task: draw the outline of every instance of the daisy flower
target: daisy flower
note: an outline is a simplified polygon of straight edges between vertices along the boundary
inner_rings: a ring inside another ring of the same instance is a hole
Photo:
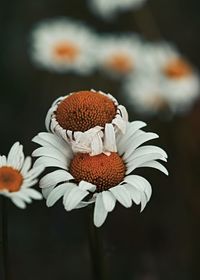
[[[156,75],[149,73],[138,72],[137,74],[131,75],[126,79],[123,85],[123,90],[127,95],[127,102],[134,107],[135,111],[142,114],[153,115],[159,112],[168,108],[168,102],[160,79],[158,75]]]
[[[42,199],[42,195],[37,191],[31,188],[34,185],[38,182],[37,178],[41,173],[44,169],[43,165],[38,166],[31,169],[31,157],[24,157],[23,146],[16,142],[11,148],[9,152],[7,157],[3,155],[0,158],[0,195],[3,195],[11,199],[12,202],[17,206],[22,209],[26,207],[26,203],[31,203],[33,198],[37,200]]]
[[[92,91],[83,91],[75,92],[63,97],[58,98],[52,105],[47,114],[46,121],[46,126],[47,130],[60,136],[72,145],[72,150],[75,152],[85,152],[94,155],[109,151],[112,152],[116,152],[115,135],[118,133],[125,133],[128,117],[127,112],[124,106],[118,104],[117,100],[109,94],[106,94],[100,91],[90,90]]]
[[[123,11],[131,9],[137,9],[141,7],[144,3],[147,0],[108,0],[110,1],[104,0],[89,0],[89,4],[91,8],[95,14],[99,15],[104,18],[111,18],[115,16],[119,11]]]
[[[117,77],[123,77],[135,71],[141,63],[142,53],[141,40],[136,35],[130,34],[125,35],[113,36],[106,36],[102,37],[98,45],[99,46],[96,52],[96,59],[98,67],[103,71],[112,76]]]
[[[94,64],[94,60],[92,59],[94,48],[94,35],[91,30],[86,27],[81,23],[77,22],[73,22],[68,19],[62,18],[55,20],[47,20],[40,23],[35,28],[32,33],[32,41],[31,55],[33,60],[37,65],[47,69],[52,70],[59,72],[65,72],[72,71],[77,72],[83,74],[90,72],[93,68]]]
[[[151,77],[156,76],[160,86],[161,90],[160,90],[165,97],[164,98],[172,112],[179,112],[184,111],[190,108],[195,99],[199,96],[200,90],[200,82],[199,75],[192,65],[180,54],[176,48],[171,45],[167,43],[159,43],[157,44],[147,45],[144,51],[144,56],[143,63],[141,66],[141,73],[145,74],[151,73]]]
[[[39,133],[32,141],[42,146],[33,152],[33,156],[39,157],[35,163],[36,167],[42,164],[46,167],[56,167],[56,170],[45,175],[40,181],[40,185],[48,207],[52,206],[61,198],[63,198],[63,205],[67,211],[77,208],[84,207],[95,202],[94,213],[94,224],[99,228],[104,222],[108,213],[113,210],[117,201],[121,203],[124,207],[131,207],[132,203],[141,204],[141,211],[144,209],[151,196],[152,191],[150,183],[142,177],[137,175],[129,175],[139,167],[150,167],[155,168],[167,174],[167,169],[156,160],[166,161],[167,155],[164,150],[156,146],[149,145],[141,146],[144,143],[152,139],[159,138],[157,134],[141,130],[146,124],[140,121],[135,121],[128,124],[127,130],[124,135],[120,134],[117,137],[117,152],[112,152],[108,155],[102,153],[95,156],[91,156],[85,153],[73,153],[71,147],[63,139],[52,133]]]

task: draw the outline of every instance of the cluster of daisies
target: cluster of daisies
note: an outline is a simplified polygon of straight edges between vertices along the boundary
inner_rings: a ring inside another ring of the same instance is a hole
[[[81,23],[76,22],[63,18],[55,20],[48,20],[38,24],[32,34],[32,49],[31,53],[33,60],[38,66],[54,71],[65,73],[70,71],[80,74],[90,74],[95,71],[98,70],[115,79],[120,79],[122,82],[122,90],[129,104],[133,106],[139,113],[152,114],[163,112],[179,113],[187,111],[198,97],[200,92],[200,84],[199,73],[191,64],[173,45],[166,42],[154,43],[146,42],[138,36],[133,33],[113,35],[115,34],[97,36],[97,34]]]
[[[148,141],[159,137],[156,133],[146,132],[142,129],[146,124],[141,121],[129,122],[127,112],[124,106],[118,104],[117,100],[111,94],[106,94],[101,91],[90,90],[75,92],[63,97],[59,97],[51,106],[46,117],[46,127],[48,132],[42,132],[33,138],[33,141],[41,146],[34,151],[32,155],[37,158],[31,169],[31,157],[24,157],[23,148],[17,141],[12,147],[7,158],[3,154],[0,158],[0,194],[10,198],[18,207],[23,208],[34,199],[41,199],[42,195],[31,187],[38,182],[38,176],[46,169],[46,173],[41,179],[39,184],[48,207],[53,206],[61,197],[65,210],[69,211],[94,204],[94,223],[98,228],[103,224],[109,212],[113,210],[117,201],[125,207],[131,207],[132,203],[141,204],[141,212],[150,199],[152,191],[150,183],[142,177],[131,173],[140,167],[151,167],[168,174],[167,170],[158,160],[167,162],[167,155],[163,149],[152,145],[140,146]]]
[[[46,117],[46,127],[49,132],[42,132],[33,138],[34,142],[41,146],[33,152],[33,156],[37,158],[34,165],[35,169],[44,166],[47,168],[47,174],[40,180],[40,186],[48,207],[52,206],[61,198],[66,212],[94,204],[94,222],[95,226],[100,227],[104,222],[109,212],[113,210],[117,201],[125,207],[131,207],[132,203],[141,204],[141,212],[149,200],[152,192],[151,185],[147,180],[140,176],[132,174],[136,168],[143,167],[150,167],[155,168],[167,174],[167,170],[158,160],[167,161],[167,155],[164,150],[156,146],[151,145],[141,146],[145,142],[157,138],[157,134],[149,132],[145,132],[142,128],[146,126],[145,122],[139,121],[129,122],[127,112],[124,106],[118,104],[117,100],[109,94],[106,94],[100,91],[91,90],[89,91],[81,91],[72,93],[63,97],[59,97],[52,105],[49,110]]]

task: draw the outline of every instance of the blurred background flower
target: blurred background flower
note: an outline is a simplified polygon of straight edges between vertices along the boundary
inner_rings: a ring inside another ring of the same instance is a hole
[[[95,13],[102,17],[107,19],[111,18],[117,14],[123,11],[125,11],[131,9],[137,9],[141,7],[144,3],[147,0],[122,0],[124,1],[118,0],[108,0],[110,1],[104,0],[88,0],[88,4],[93,11]]]
[[[123,91],[124,79],[113,79],[107,72],[95,70],[84,76],[73,70],[59,72],[43,67],[36,67],[30,58],[31,34],[38,24],[46,20],[64,17],[94,30],[96,43],[96,34],[101,37],[125,33],[139,34],[147,42],[161,41],[172,42],[184,56],[194,70],[195,76],[200,67],[199,12],[200,4],[198,0],[173,0],[147,0],[140,9],[126,10],[111,21],[105,21],[90,11],[87,1],[45,0],[35,1],[13,0],[12,4],[3,0],[1,7],[1,81],[2,79],[0,108],[1,142],[1,154],[7,154],[12,144],[18,140],[25,145],[25,154],[31,154],[35,146],[31,141],[34,135],[45,129],[44,120],[50,105],[59,96],[82,89],[101,89],[105,92],[110,92],[123,105],[127,106],[130,121],[140,119],[147,122],[150,130],[160,134],[158,145],[164,148],[169,156],[168,168],[170,174],[169,178],[148,169],[141,169],[138,174],[151,179],[151,184],[155,186],[150,205],[140,215],[136,206],[126,210],[118,204],[115,210],[108,218],[104,227],[106,259],[110,265],[111,279],[120,279],[124,278],[141,280],[148,279],[163,280],[176,279],[187,280],[199,278],[200,247],[199,243],[200,227],[200,206],[199,201],[200,193],[199,182],[200,132],[199,128],[200,104],[198,96],[190,109],[183,114],[175,114],[173,118],[168,118],[168,111],[164,117],[153,115],[151,120],[133,107],[132,98]],[[67,214],[60,203],[49,209],[41,202],[30,204],[26,211],[22,211],[9,202],[8,207],[9,225],[8,223],[10,273],[13,279],[25,279],[34,280],[38,278],[59,279],[81,279],[92,279],[87,239],[87,235],[83,229],[85,224],[85,209]],[[160,80],[156,78],[155,89],[160,88]],[[91,61],[96,57],[90,56]],[[145,85],[145,91],[149,87]]]

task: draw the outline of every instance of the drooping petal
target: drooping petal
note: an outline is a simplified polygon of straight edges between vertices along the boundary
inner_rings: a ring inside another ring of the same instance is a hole
[[[107,212],[104,206],[102,195],[102,193],[97,193],[95,205],[94,212],[94,223],[96,227],[100,227],[103,224],[106,219],[108,212],[108,210]]]
[[[47,199],[46,203],[48,207],[50,207],[54,205],[65,193],[68,187],[66,183],[64,183],[62,184],[57,187],[53,189],[47,198]]]
[[[141,201],[141,196],[140,191],[133,186],[129,184],[126,184],[124,187],[129,191],[131,198],[134,202],[137,206]]]
[[[18,207],[22,209],[25,209],[26,207],[26,206],[25,202],[21,199],[17,197],[12,197],[11,199],[14,204]]]
[[[68,196],[66,197],[65,202],[65,208],[67,211],[71,211],[72,209],[76,208],[76,207],[89,193],[88,191],[80,189],[77,185],[77,187],[72,189]]]
[[[102,197],[104,205],[105,208],[107,212],[109,212],[113,211],[114,208],[116,203],[116,199],[114,195],[109,191],[103,191],[102,193]]]
[[[117,186],[109,189],[109,190],[122,205],[127,208],[131,207],[132,203],[130,195],[128,191],[124,187],[120,185],[121,186]]]
[[[115,133],[114,128],[112,124],[106,124],[105,126],[104,143],[104,147],[105,151],[113,152],[117,152],[116,141]]]

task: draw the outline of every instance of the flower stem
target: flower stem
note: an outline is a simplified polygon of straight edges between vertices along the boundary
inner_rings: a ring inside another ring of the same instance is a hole
[[[102,228],[98,228],[94,226],[93,219],[93,207],[88,207],[89,215],[89,244],[90,248],[91,260],[93,268],[93,278],[91,279],[98,280],[106,280],[110,279],[108,275],[108,264],[106,256],[104,249],[104,245],[102,235]]]
[[[0,279],[3,280],[8,280],[8,271],[7,252],[7,211],[6,198],[2,196],[1,199],[1,205],[0,224]]]

